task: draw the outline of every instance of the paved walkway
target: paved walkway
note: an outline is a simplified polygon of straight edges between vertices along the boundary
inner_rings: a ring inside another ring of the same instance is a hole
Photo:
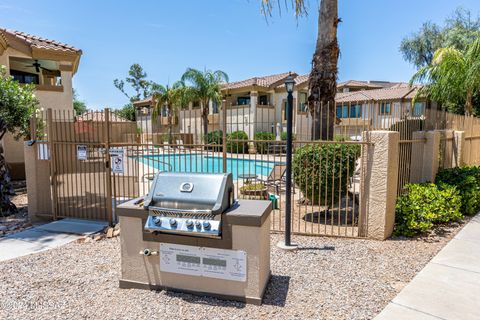
[[[391,302],[375,319],[379,320],[410,319],[430,320],[441,319],[480,319],[480,214],[478,214],[430,261],[427,265]]]
[[[103,229],[107,224],[103,222],[92,221],[73,219],[64,219],[45,224],[0,238],[0,261],[7,260],[55,248],[64,245],[77,239],[83,236],[97,232]]]

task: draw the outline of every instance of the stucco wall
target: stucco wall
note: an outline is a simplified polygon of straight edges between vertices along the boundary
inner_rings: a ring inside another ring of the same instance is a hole
[[[63,92],[42,90],[36,90],[35,95],[38,99],[40,108],[46,109],[51,108],[54,110],[73,110],[72,71],[61,71],[61,75],[63,88]],[[15,141],[12,136],[13,135],[8,134],[3,138],[2,144],[4,148],[6,161],[11,168],[13,179],[22,179],[25,174],[24,161],[25,163],[23,141]],[[31,57],[10,47],[9,46],[0,57],[0,64],[6,66],[8,71],[10,67],[9,60],[10,57],[24,58],[31,59]],[[60,64],[65,65],[69,65],[72,63],[65,61],[59,61]]]

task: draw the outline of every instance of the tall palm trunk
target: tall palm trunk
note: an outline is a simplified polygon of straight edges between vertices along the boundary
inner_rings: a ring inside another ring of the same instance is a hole
[[[169,144],[173,144],[173,116],[170,107],[168,107],[168,136]]]
[[[318,30],[316,47],[312,62],[312,68],[309,80],[309,90],[310,94],[308,99],[309,105],[309,109],[313,119],[312,124],[312,140],[333,140],[334,132],[334,126],[336,118],[335,113],[335,97],[337,89],[337,66],[339,55],[339,48],[337,40],[337,27],[339,22],[338,15],[338,0],[322,0],[319,11]]]
[[[203,132],[204,140],[208,133],[208,123],[209,105],[209,101],[203,101],[202,104],[202,118],[203,128]]]
[[[473,95],[472,91],[468,91],[467,94],[465,106],[465,113],[468,117],[469,116],[473,114]]]

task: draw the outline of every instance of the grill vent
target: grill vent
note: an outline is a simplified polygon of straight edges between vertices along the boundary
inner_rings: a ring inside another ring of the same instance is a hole
[[[193,218],[204,219],[214,219],[215,217],[216,216],[210,213],[197,213],[189,211],[177,211],[161,210],[151,209],[150,211],[149,209],[149,214],[153,216],[175,217]]]

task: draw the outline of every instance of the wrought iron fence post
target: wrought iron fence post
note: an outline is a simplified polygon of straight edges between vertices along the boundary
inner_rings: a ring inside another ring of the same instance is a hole
[[[104,112],[105,122],[105,126],[106,130],[104,135],[105,157],[105,163],[106,185],[106,204],[108,221],[111,226],[113,222],[112,186],[111,177],[112,179],[111,170],[110,143],[110,108],[105,108]]]
[[[51,191],[53,203],[52,207],[53,211],[53,220],[57,220],[58,210],[57,182],[56,175],[57,174],[56,167],[56,154],[53,129],[53,111],[50,107],[47,110],[47,127],[48,143],[50,159],[50,167],[51,187]]]
[[[226,122],[227,124],[227,118],[226,101],[224,98],[222,101],[222,157],[223,163],[222,161],[223,169],[223,173],[227,173],[227,164],[226,145],[226,133],[227,127]]]

